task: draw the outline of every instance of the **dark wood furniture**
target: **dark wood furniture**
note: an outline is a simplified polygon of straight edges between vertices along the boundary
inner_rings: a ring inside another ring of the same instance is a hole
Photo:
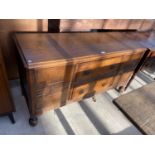
[[[30,124],[34,126],[37,122],[37,115],[42,113],[47,110],[57,108],[73,101],[78,101],[84,98],[93,96],[97,93],[113,88],[120,90],[125,90],[133,78],[143,64],[150,52],[147,46],[141,44],[141,41],[135,39],[134,33],[129,34],[127,33],[105,33],[94,32],[90,33],[17,33],[13,36],[18,50],[17,54],[19,65],[19,70],[22,89],[27,101],[30,113]],[[141,39],[143,35],[139,34],[139,39]],[[131,34],[132,40],[130,37]]]
[[[8,81],[4,65],[4,63],[1,51],[0,52],[0,115],[8,115],[12,123],[15,123],[14,116],[13,118],[13,113],[15,110],[13,103],[13,102],[10,91],[8,83]]]
[[[142,132],[142,133],[147,134],[155,134],[155,82],[153,82],[129,93],[128,93],[117,98],[113,101],[121,110]]]

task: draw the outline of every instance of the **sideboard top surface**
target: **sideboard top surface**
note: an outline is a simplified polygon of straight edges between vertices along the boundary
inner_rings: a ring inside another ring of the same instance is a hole
[[[31,68],[35,65],[47,63],[52,63],[75,61],[80,60],[83,58],[85,59],[93,57],[101,57],[110,53],[117,54],[115,53],[131,51],[137,52],[137,49],[142,49],[146,50],[147,48],[155,50],[155,33],[145,32],[91,32],[87,33],[83,32],[81,33],[16,33],[14,37],[16,44],[19,49],[20,55],[22,55],[23,60],[26,66]]]

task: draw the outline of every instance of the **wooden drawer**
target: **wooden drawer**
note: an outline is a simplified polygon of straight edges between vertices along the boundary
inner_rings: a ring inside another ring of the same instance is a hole
[[[108,77],[110,78],[102,79],[96,82],[95,89],[96,92],[100,92],[105,91],[111,88],[113,83],[114,77]]]
[[[105,72],[111,69],[112,70],[116,68],[114,67],[118,68],[116,67],[122,60],[122,56],[118,56],[120,57],[116,57],[108,59],[104,59],[90,62],[83,63],[78,65],[78,72],[80,72],[88,70],[93,70],[97,68],[108,67],[106,68],[105,68]]]
[[[91,83],[87,83],[89,84],[85,84],[74,88],[73,91],[71,98],[71,100],[79,100],[84,98],[90,94],[90,92],[93,92],[93,90],[90,90],[93,84]]]
[[[69,81],[71,77],[71,68],[73,67],[69,66],[62,66],[58,67],[45,68],[39,69],[35,69],[35,79],[36,83],[50,83],[63,82],[61,81],[65,82],[69,82]]]
[[[74,82],[75,82],[75,86],[78,85],[87,83],[107,78],[116,76],[117,74],[121,74],[122,78],[124,76],[125,81],[127,78],[127,76],[130,77],[138,63],[139,62],[142,55],[142,53],[134,54],[130,53],[132,54],[130,54],[123,56],[97,61],[85,63],[79,65],[77,74],[76,74]]]
[[[105,79],[106,78],[115,76],[118,71],[119,67],[120,66],[116,66],[112,65],[109,67],[109,71],[106,67],[106,70],[103,66],[103,68],[98,68],[94,70],[89,70],[77,73],[76,75],[75,82],[76,85],[87,83],[95,81],[102,79]]]
[[[116,57],[116,58],[100,60],[91,62],[83,63],[78,66],[78,70],[76,74],[74,82],[75,81],[77,83],[83,83],[81,84],[88,82],[96,81],[101,79],[106,78],[113,76],[115,76],[115,75],[117,72],[119,68],[122,57]]]
[[[90,97],[94,95],[98,92],[104,91],[110,88],[111,88],[113,81],[113,77],[109,77],[109,78],[102,79],[95,82],[90,83],[75,87],[73,90],[72,97],[71,95],[71,100],[79,100],[85,98]]]

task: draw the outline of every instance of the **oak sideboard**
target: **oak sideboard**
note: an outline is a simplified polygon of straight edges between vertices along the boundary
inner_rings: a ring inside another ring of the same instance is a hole
[[[20,79],[23,94],[26,98],[28,107],[30,112],[29,124],[33,126],[37,124],[37,115],[41,114],[45,111],[63,106],[72,102],[81,100],[88,97],[94,97],[95,94],[101,92],[114,88],[120,91],[122,91],[126,89],[138,71],[150,57],[151,48],[155,47],[152,43],[153,41],[148,38],[148,33],[136,32],[83,32],[79,33],[14,33],[14,39],[17,49],[17,55]]]

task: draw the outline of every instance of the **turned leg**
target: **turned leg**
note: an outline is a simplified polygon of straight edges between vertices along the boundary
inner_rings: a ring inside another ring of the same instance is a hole
[[[92,99],[95,103],[96,102],[96,98],[97,97],[93,96]]]
[[[13,113],[9,113],[8,116],[12,123],[14,124],[15,123],[15,119],[14,118]]]
[[[34,127],[35,126],[36,126],[38,122],[38,118],[35,116],[30,116],[29,120],[29,124]]]

